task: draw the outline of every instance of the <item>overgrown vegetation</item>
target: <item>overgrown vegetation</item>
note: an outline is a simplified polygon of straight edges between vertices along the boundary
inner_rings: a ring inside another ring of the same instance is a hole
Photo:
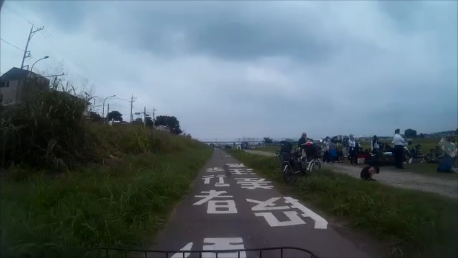
[[[178,200],[188,191],[191,182],[212,152],[210,148],[192,139],[146,128],[142,126],[126,125],[110,126],[92,122],[83,117],[84,100],[58,91],[42,92],[35,100],[2,113],[1,140],[1,166],[8,167],[7,172],[2,172],[0,208],[0,257],[83,257],[85,249],[102,246],[128,247],[141,247],[146,239],[150,240],[166,222],[169,213]]]
[[[279,183],[296,194],[298,198],[313,204],[330,215],[348,222],[349,226],[359,229],[363,229],[389,244],[392,256],[399,257],[457,257],[458,229],[457,221],[458,211],[457,200],[450,199],[434,194],[412,190],[398,189],[374,182],[366,182],[346,175],[324,170],[309,177],[299,179],[295,184],[289,187],[284,186],[279,168],[278,159],[259,155],[255,155],[236,150],[230,150],[231,154],[245,164],[255,169],[264,176]]]

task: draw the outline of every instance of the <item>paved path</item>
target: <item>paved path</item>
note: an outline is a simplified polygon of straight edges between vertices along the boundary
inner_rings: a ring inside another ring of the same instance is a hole
[[[452,198],[458,198],[458,181],[446,179],[424,176],[409,172],[392,170],[388,168],[382,167],[382,170],[380,174],[375,176],[376,180],[389,185],[396,187],[412,189],[435,193]],[[361,167],[356,166],[356,167],[335,163],[336,164],[325,164],[325,167],[333,170],[333,171],[347,174],[357,178],[360,176]],[[268,156],[275,156],[275,154],[269,152],[252,150],[245,150],[250,153]]]
[[[256,175],[254,171],[244,166],[221,150],[215,149],[212,157],[194,183],[193,192],[182,200],[176,209],[167,227],[160,238],[155,250],[210,250],[256,248],[279,247],[287,246],[307,249],[315,253],[316,257],[373,257],[360,249],[356,244],[340,235],[326,220],[291,197],[283,196],[272,186],[270,182]],[[306,258],[311,257],[304,253],[290,250],[284,252],[283,257],[288,258],[297,257]],[[263,252],[262,257],[273,258],[280,258],[280,250]],[[259,253],[249,252],[242,252],[240,257],[261,257]],[[172,258],[185,257],[198,257],[198,254],[177,254]],[[238,254],[218,254],[219,258],[235,258]],[[217,257],[212,253],[207,253],[206,257]]]

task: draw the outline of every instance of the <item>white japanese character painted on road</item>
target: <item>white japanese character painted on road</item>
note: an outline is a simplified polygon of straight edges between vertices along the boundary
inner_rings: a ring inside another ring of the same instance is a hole
[[[307,224],[299,217],[308,217],[314,220],[314,229],[327,229],[328,222],[323,218],[303,205],[298,202],[298,200],[290,197],[283,197],[285,203],[292,204],[288,206],[276,206],[275,202],[282,198],[280,197],[269,198],[267,201],[259,201],[251,199],[245,199],[251,203],[256,203],[257,205],[251,208],[254,211],[281,210],[292,209],[298,209],[303,213],[299,215],[296,211],[282,211],[290,220],[281,222],[274,216],[272,212],[267,212],[255,213],[255,216],[261,216],[265,218],[268,223],[271,227],[286,226],[291,226],[296,225]]]
[[[271,227],[287,226],[291,226],[298,225],[307,224],[297,215],[299,214],[295,211],[284,211],[283,213],[288,217],[289,221],[279,221],[271,212],[259,213],[255,213],[255,216],[261,216],[265,218],[265,219]]]
[[[296,199],[289,197],[284,197],[286,203],[293,204],[289,207],[294,208],[301,210],[303,214],[300,215],[302,216],[311,218],[315,223],[314,228],[317,229],[327,229],[328,222],[322,217],[306,207],[302,204]]]
[[[171,258],[188,258],[191,254],[192,253],[188,253],[184,252],[185,253],[176,253],[171,256]],[[184,247],[179,250],[181,251],[191,251],[193,246],[193,242],[189,242],[189,243],[184,246]]]
[[[202,250],[207,251],[230,250],[245,249],[244,243],[242,238],[238,237],[234,238],[204,238],[203,242],[203,246]],[[218,253],[218,257],[215,252],[203,252],[200,257],[205,258],[231,258],[235,257],[246,258],[246,251],[241,251],[239,256],[238,252]],[[183,253],[176,253],[170,257],[173,258],[187,258],[192,254],[184,251],[191,251],[193,246],[193,242],[192,241],[179,250]]]
[[[244,243],[242,238],[238,237],[236,238],[205,238],[204,240],[203,251],[207,251],[228,250],[245,249]],[[241,251],[239,256],[238,252],[224,253],[218,253],[218,254],[210,252],[211,253],[203,253],[202,256],[204,258],[233,258],[235,257],[246,258],[246,251]]]
[[[230,168],[245,168],[244,164],[225,164]]]
[[[193,204],[194,205],[201,205],[208,202],[207,209],[207,213],[210,214],[236,214],[237,212],[236,206],[234,200],[211,200],[214,198],[231,198],[234,196],[228,195],[220,195],[228,192],[224,191],[219,191],[211,190],[209,191],[204,191],[200,192],[209,195],[196,195],[195,197],[199,198],[203,198],[203,199]]]
[[[217,187],[229,187],[230,185],[224,182],[225,175],[217,175],[218,180],[219,181],[215,183],[216,188]],[[205,175],[204,177],[203,175],[204,184],[210,184],[212,178],[213,180],[215,177],[214,175]]]
[[[255,190],[256,189],[273,189],[273,186],[268,184],[271,184],[271,181],[267,181],[263,178],[236,178],[237,182],[237,184],[240,184],[243,189]]]
[[[282,210],[291,208],[288,206],[276,206],[275,202],[280,199],[282,198],[280,197],[274,197],[272,198],[271,198],[266,201],[259,201],[250,199],[246,199],[247,201],[252,203],[256,203],[257,205],[251,208],[252,211],[258,211],[277,210]]]
[[[252,171],[252,169],[230,169],[228,170],[232,173],[230,174],[241,175],[245,175],[249,174],[250,175],[255,174]]]
[[[207,167],[206,172],[212,173],[213,172],[224,172],[224,169],[222,168],[216,167],[212,167],[214,168],[208,168]]]

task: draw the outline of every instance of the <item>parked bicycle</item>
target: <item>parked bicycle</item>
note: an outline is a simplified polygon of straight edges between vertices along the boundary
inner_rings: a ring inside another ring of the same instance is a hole
[[[232,250],[194,250],[190,251],[182,250],[133,250],[118,248],[103,248],[89,249],[83,257],[88,258],[108,258],[123,257],[156,258],[195,258],[199,257],[212,258],[236,257],[243,258],[259,257],[260,258],[264,257],[275,258],[300,257],[305,258],[319,258],[312,252],[305,249],[293,247],[283,247],[261,248],[234,249]]]
[[[321,170],[322,166],[320,153],[322,152],[321,147],[314,144],[305,147],[306,156],[302,158],[301,163],[306,172],[310,173],[319,170]]]
[[[288,184],[289,183],[293,181],[294,176],[299,175],[305,175],[306,172],[302,163],[301,155],[301,151],[297,148],[296,150],[288,152],[280,151],[277,152],[277,156],[278,156],[281,162],[281,169],[284,181]]]
[[[322,166],[320,160],[318,147],[312,144],[305,146],[306,156],[303,156],[300,148],[293,150],[291,142],[282,141],[281,144],[281,149],[276,151],[277,156],[281,162],[281,169],[284,181],[288,184],[293,181],[294,177],[298,175],[302,175],[302,176],[317,170],[320,170]]]

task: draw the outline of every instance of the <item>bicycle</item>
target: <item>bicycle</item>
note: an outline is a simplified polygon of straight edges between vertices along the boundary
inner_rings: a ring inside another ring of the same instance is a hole
[[[305,249],[294,247],[282,247],[260,248],[233,249],[221,250],[192,250],[188,251],[174,250],[147,250],[100,247],[100,248],[91,249],[86,251],[85,258],[111,258],[120,257],[163,258],[197,258],[195,257],[204,258],[249,258],[253,257],[283,258],[295,257],[308,258],[319,258],[312,252]],[[140,257],[139,254],[143,254]]]
[[[301,154],[301,164],[303,169],[306,173],[310,173],[317,170],[321,170],[322,166],[319,153],[321,152],[321,148],[318,146],[313,146],[312,148],[308,147],[306,147],[306,155],[304,158]]]

